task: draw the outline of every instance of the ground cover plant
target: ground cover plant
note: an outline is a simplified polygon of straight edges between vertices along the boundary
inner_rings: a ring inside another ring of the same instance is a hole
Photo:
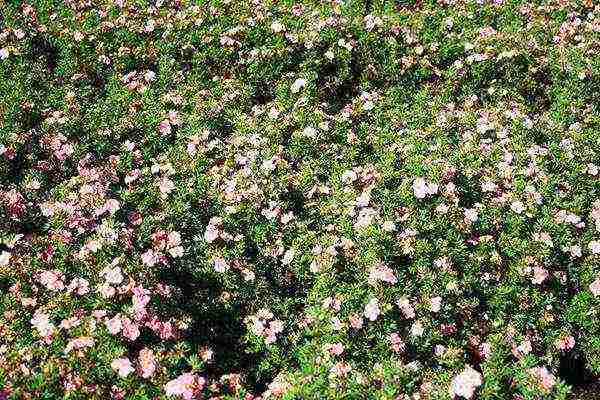
[[[600,399],[600,6],[590,0],[336,0],[332,1],[242,0],[1,0],[0,9],[0,399],[291,399],[505,400]]]

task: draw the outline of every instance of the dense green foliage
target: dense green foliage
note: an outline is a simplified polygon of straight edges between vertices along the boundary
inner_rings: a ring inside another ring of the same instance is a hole
[[[538,400],[563,399],[599,379],[600,365],[600,8],[591,1],[457,0],[335,1],[46,0],[0,1],[0,399],[268,399],[384,399],[413,400],[491,399]]]

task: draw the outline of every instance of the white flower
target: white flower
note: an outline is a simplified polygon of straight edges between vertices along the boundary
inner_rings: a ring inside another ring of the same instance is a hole
[[[355,181],[358,177],[355,171],[351,170],[346,170],[342,175],[341,179],[344,184],[350,184]]]
[[[416,198],[421,199],[425,198],[428,192],[427,188],[427,184],[425,180],[422,178],[416,178],[414,182],[413,183],[413,191]]]
[[[596,296],[600,296],[600,278],[597,279],[589,285],[589,288],[593,295]]]
[[[588,246],[590,250],[593,254],[600,254],[600,241],[594,240],[595,241],[591,241]]]
[[[365,306],[364,315],[364,316],[370,320],[371,321],[375,321],[378,317],[380,315],[380,311],[378,301],[375,297],[369,301],[369,303]]]
[[[483,383],[482,379],[482,375],[471,367],[470,366],[466,366],[465,370],[454,378],[451,384],[450,393],[450,397],[459,396],[469,399],[473,396],[475,389]]]
[[[278,21],[276,20],[271,24],[271,28],[275,33],[279,33],[285,30],[285,26]]]
[[[291,85],[291,89],[292,93],[298,93],[302,88],[306,86],[307,81],[305,79],[299,78]]]
[[[294,249],[290,249],[286,251],[282,260],[282,264],[285,265],[289,265],[293,260],[295,254],[295,250]]]
[[[465,217],[465,219],[469,222],[476,222],[478,219],[478,213],[476,209],[472,208],[468,209],[465,209],[464,213]]]
[[[2,251],[0,254],[0,266],[7,266],[9,262],[11,255],[12,254],[6,251]]]
[[[416,321],[412,324],[410,332],[412,336],[419,337],[424,333],[424,329],[422,324],[420,321]]]
[[[415,197],[419,199],[422,199],[429,195],[433,195],[437,193],[438,189],[438,185],[434,183],[429,183],[423,178],[420,177],[415,179],[412,186]]]
[[[113,360],[111,364],[111,368],[116,371],[117,371],[120,377],[124,378],[134,371],[134,369],[131,364],[130,360],[127,358],[119,358],[114,360]]]
[[[213,260],[213,262],[215,271],[222,273],[228,270],[229,269],[229,265],[227,263],[223,258],[219,257],[218,257]]]
[[[511,204],[511,208],[515,213],[520,214],[525,210],[523,203],[520,201],[515,201]]]
[[[304,136],[308,138],[315,138],[317,134],[317,130],[314,128],[309,126],[304,129],[302,133],[303,135]]]
[[[204,235],[204,239],[207,243],[211,243],[217,238],[219,234],[218,230],[213,224],[209,224],[206,228]]]

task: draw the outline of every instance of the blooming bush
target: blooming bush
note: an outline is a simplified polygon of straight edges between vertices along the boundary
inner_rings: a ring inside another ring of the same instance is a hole
[[[592,1],[457,0],[395,1],[157,0],[69,1],[0,1],[0,399],[377,399],[422,400],[493,399],[538,400],[567,399],[573,391],[600,395],[593,385],[600,373],[600,7]]]

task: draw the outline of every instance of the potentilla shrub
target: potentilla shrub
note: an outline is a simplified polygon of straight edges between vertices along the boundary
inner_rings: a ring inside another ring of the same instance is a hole
[[[592,2],[494,1],[257,1],[123,0],[0,2],[0,399],[252,399],[536,400],[567,399],[573,391],[597,397],[600,371],[600,153],[599,66],[600,8]]]

